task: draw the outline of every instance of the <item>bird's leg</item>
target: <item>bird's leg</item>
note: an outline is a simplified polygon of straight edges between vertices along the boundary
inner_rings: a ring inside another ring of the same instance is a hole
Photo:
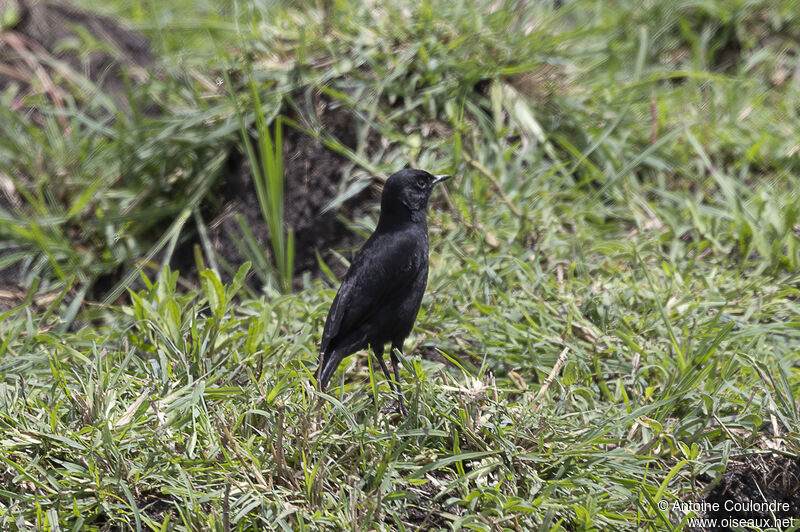
[[[400,410],[404,415],[407,411],[402,402],[402,397],[399,390],[398,385],[392,378],[383,356],[383,345],[376,349],[373,345],[373,351],[377,358],[381,368],[387,379],[391,390],[395,396],[400,397]],[[393,403],[384,408],[384,412],[389,412],[395,410],[395,405],[396,401],[393,401]]]
[[[403,415],[408,415],[408,410],[405,404],[399,385],[400,380],[399,371],[399,360],[395,352],[402,352],[402,342],[393,342],[390,354],[395,380],[395,391],[399,405],[400,410]]]
[[[390,375],[388,368],[386,365],[383,355],[384,347],[381,343],[380,347],[372,346],[373,352],[378,361],[380,366],[388,381],[391,389],[394,393],[395,388]]]
[[[378,360],[378,362],[381,366],[381,370],[386,377],[389,381],[389,386],[394,392],[394,386],[392,386],[392,380],[389,376],[389,368],[386,367],[386,362],[383,358],[383,343],[377,347],[373,345],[372,348],[372,353]]]

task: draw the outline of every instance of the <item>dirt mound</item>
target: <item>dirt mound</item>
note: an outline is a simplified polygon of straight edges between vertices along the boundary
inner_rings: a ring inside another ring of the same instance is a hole
[[[0,91],[10,87],[17,92],[11,106],[22,112],[31,112],[35,121],[37,111],[24,107],[31,96],[44,96],[57,108],[66,103],[68,94],[79,103],[91,96],[80,92],[79,78],[86,77],[126,109],[124,74],[132,77],[134,83],[148,79],[147,68],[154,62],[148,40],[142,35],[123,26],[112,19],[65,3],[42,3],[20,0],[0,0],[0,11],[5,24],[0,32]],[[377,196],[374,189],[363,190],[336,209],[321,212],[341,191],[343,177],[353,165],[349,160],[306,133],[285,126],[284,130],[285,206],[286,221],[295,233],[295,286],[306,271],[318,276],[317,252],[338,276],[344,274],[344,267],[339,260],[331,260],[330,249],[335,249],[346,256],[361,244],[363,239],[353,234],[336,218],[340,214],[350,219],[366,215],[360,204]],[[242,251],[243,233],[236,219],[240,215],[265,253],[269,253],[268,230],[256,197],[251,171],[246,157],[232,146],[225,175],[201,208],[208,226],[208,236],[215,253],[235,270],[248,257]],[[359,144],[358,120],[350,110],[312,88],[301,88],[291,95],[295,104],[283,111],[300,123],[313,125],[353,151]],[[22,301],[25,292],[19,284],[19,265],[13,265],[2,275],[6,280],[0,284],[0,308],[8,308]],[[197,278],[192,249],[199,240],[199,235],[187,234],[172,260],[172,266],[190,278]],[[122,272],[122,268],[101,278],[88,297],[101,299],[103,289],[116,284]],[[0,206],[13,212],[12,195],[0,191]],[[377,142],[377,134],[367,135],[367,144]]]
[[[92,81],[99,89],[115,98],[120,105],[125,105],[123,67],[134,84],[146,78],[146,69],[153,61],[148,40],[142,35],[125,27],[111,18],[93,13],[66,3],[47,3],[19,0],[0,0],[0,92],[9,91],[13,94],[11,109],[28,114],[33,121],[41,122],[39,114],[25,102],[44,97],[57,108],[65,106],[68,95],[79,103],[85,102],[93,95],[85,93],[85,84],[79,83],[82,78]],[[20,262],[16,262],[0,271],[0,312],[23,303],[27,291],[20,278],[22,269]],[[13,213],[21,207],[21,198],[10,178],[0,171],[0,208]],[[38,310],[40,299],[46,307],[52,299],[49,294],[39,294],[32,302]],[[17,253],[20,249],[8,247],[6,253]],[[89,52],[86,46],[87,39],[94,41]],[[17,175],[24,182],[33,178]]]
[[[44,3],[19,0],[0,0],[0,13],[5,21],[0,34],[0,91],[13,82],[21,86],[23,97],[44,90],[57,106],[61,98],[62,80],[72,84],[79,75],[92,81],[106,92],[115,93],[124,90],[121,66],[132,76],[144,76],[143,68],[151,64],[153,60],[148,41],[144,36],[122,25],[111,18],[93,13],[66,3]],[[96,41],[95,49],[86,53],[85,35]]]
[[[283,143],[285,198],[284,204],[286,223],[293,229],[295,237],[295,286],[299,288],[304,272],[316,277],[319,273],[317,252],[338,276],[343,276],[345,268],[341,261],[331,259],[331,248],[349,257],[363,242],[363,238],[354,234],[338,219],[337,214],[352,219],[366,215],[367,203],[378,195],[375,187],[368,187],[343,203],[340,207],[323,212],[326,206],[339,195],[345,171],[352,163],[348,158],[326,147],[323,142],[301,131],[284,126]],[[252,173],[248,160],[240,152],[234,152],[230,158],[220,193],[222,200],[213,207],[206,205],[205,214],[209,221],[208,237],[215,252],[235,268],[248,259],[240,248],[243,239],[242,231],[236,219],[240,215],[264,252],[270,253],[269,232],[256,196]],[[292,100],[306,103],[290,113],[297,123],[316,123],[325,133],[355,152],[358,145],[358,122],[352,111],[311,87],[296,92]],[[191,251],[184,246],[176,255],[172,265],[190,278],[197,275]],[[379,141],[377,135],[367,136],[367,151]],[[229,276],[222,274],[225,281],[230,280]]]
[[[704,502],[707,506],[712,505],[717,509],[706,513],[705,518],[714,519],[719,523],[737,521],[748,521],[758,523],[774,523],[773,519],[782,520],[800,517],[800,458],[776,454],[754,454],[730,463],[719,482],[710,492]],[[719,527],[695,529],[696,530],[727,530],[731,527]]]

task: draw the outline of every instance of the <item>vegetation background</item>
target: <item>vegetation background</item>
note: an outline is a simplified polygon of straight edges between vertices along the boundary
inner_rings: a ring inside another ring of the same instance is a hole
[[[800,10],[794,0],[540,2],[427,0],[419,3],[337,2],[83,1],[80,8],[52,8],[65,22],[37,39],[21,30],[36,19],[33,4],[5,0],[0,8],[0,524],[2,530],[534,530],[687,529],[701,512],[673,504],[728,500],[786,500],[800,517],[799,433],[800,282]],[[457,175],[432,201],[430,284],[403,360],[404,391],[412,413],[403,419],[380,414],[389,389],[363,354],[349,358],[325,395],[310,383],[323,322],[348,258],[374,227],[378,209],[373,181],[408,166]]]

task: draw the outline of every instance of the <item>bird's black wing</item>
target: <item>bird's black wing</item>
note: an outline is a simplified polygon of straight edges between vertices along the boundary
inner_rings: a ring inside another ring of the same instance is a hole
[[[413,231],[398,233],[374,234],[358,253],[351,265],[329,311],[322,336],[321,353],[326,354],[337,336],[346,334],[369,318],[385,301],[386,296],[413,284],[426,257],[427,247]]]

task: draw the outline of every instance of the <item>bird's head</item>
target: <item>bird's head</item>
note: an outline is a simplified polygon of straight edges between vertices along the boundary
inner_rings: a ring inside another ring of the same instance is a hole
[[[421,217],[424,221],[428,200],[434,187],[438,183],[452,177],[448,175],[433,175],[425,171],[416,169],[405,169],[391,175],[384,184],[381,201],[381,218],[388,217],[396,219],[409,218],[416,221]]]

